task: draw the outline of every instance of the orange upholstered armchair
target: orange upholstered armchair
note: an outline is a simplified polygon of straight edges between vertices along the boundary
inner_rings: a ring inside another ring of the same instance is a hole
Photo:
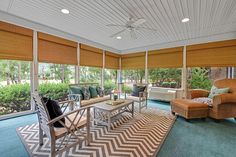
[[[218,96],[213,97],[213,102],[212,107],[209,108],[209,117],[211,117],[218,120],[228,118],[235,118],[236,121],[236,79],[221,79],[223,80],[218,80],[214,82],[214,86],[215,86],[218,88],[229,88],[229,93],[217,95]],[[206,90],[193,90],[191,93],[191,98],[205,97],[209,97],[208,96],[210,92]]]

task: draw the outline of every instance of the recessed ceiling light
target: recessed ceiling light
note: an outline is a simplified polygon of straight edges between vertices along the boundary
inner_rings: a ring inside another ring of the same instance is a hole
[[[184,23],[189,21],[191,19],[187,18],[183,18],[185,19],[182,19],[183,24]]]
[[[61,9],[61,12],[64,14],[69,14],[69,10],[67,9]]]
[[[117,36],[116,39],[122,39],[122,37],[121,36]]]

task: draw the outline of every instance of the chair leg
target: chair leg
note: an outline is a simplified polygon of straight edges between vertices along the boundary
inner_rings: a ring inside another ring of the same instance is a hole
[[[51,139],[51,148],[50,157],[55,157],[56,155],[56,153],[55,150],[56,152],[55,147],[56,149],[55,144],[55,139]]]
[[[141,113],[141,102],[139,100],[139,113]]]
[[[43,131],[39,125],[39,143],[41,147],[43,144]]]

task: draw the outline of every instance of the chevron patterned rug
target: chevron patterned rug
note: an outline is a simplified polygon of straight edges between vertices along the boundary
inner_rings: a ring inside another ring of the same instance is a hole
[[[175,120],[175,117],[166,111],[155,109],[146,109],[148,110],[143,110],[141,114],[136,112],[134,118],[131,118],[130,114],[124,114],[114,122],[112,124],[112,130],[108,132],[106,127],[102,126],[94,126],[91,128],[92,136],[92,141],[90,146],[86,146],[83,144],[82,148],[77,147],[72,147],[70,150],[59,155],[61,157],[127,157],[149,157],[156,156],[160,148],[171,128]],[[38,138],[38,123],[29,125],[23,127],[17,128],[17,132],[25,146],[30,156],[39,157],[48,157],[50,150],[50,141],[46,136],[44,139],[44,145],[39,147]]]

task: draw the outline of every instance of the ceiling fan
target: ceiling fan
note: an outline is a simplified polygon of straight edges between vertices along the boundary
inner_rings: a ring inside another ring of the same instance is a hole
[[[122,30],[118,32],[111,35],[109,36],[112,38],[116,37],[122,33],[126,31],[129,31],[130,35],[132,39],[137,39],[137,35],[136,31],[138,30],[142,30],[157,31],[156,29],[149,28],[145,27],[141,27],[142,24],[146,22],[147,21],[143,18],[139,18],[137,19],[133,18],[129,18],[129,19],[126,23],[125,25],[111,24],[106,25],[106,26],[111,27],[119,27],[123,28]]]

